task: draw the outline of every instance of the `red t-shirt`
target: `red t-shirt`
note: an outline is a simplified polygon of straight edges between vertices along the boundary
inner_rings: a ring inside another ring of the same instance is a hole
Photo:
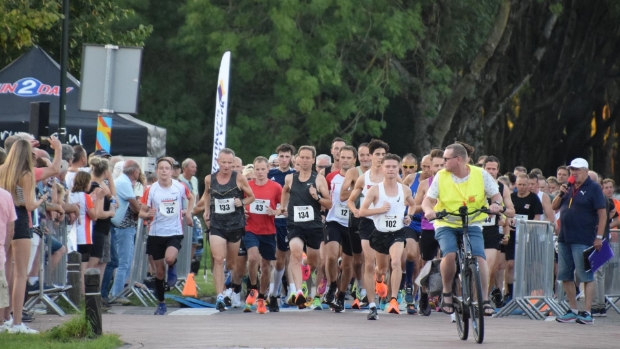
[[[271,216],[267,214],[265,207],[268,206],[275,210],[281,199],[282,187],[276,182],[269,180],[264,186],[259,186],[255,184],[255,180],[250,180],[249,184],[256,199],[252,204],[246,206],[246,210],[248,213],[248,217],[246,221],[246,231],[251,232],[257,235],[271,235],[276,233],[275,222],[275,216]]]
[[[330,172],[326,177],[327,187],[329,189],[331,189],[331,182],[334,177],[340,173],[340,171]]]

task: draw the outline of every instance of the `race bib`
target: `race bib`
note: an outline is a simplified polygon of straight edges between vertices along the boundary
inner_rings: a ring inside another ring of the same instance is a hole
[[[175,215],[178,215],[179,213],[178,200],[173,200],[175,201],[164,201],[160,202],[159,207],[159,213],[165,217],[171,217]]]
[[[304,222],[313,221],[314,219],[314,211],[312,207],[313,206],[294,206],[294,222]]]
[[[230,198],[228,199],[214,199],[215,209],[215,213],[218,214],[227,214],[235,212],[234,199],[235,198]]]
[[[385,215],[385,214],[380,216],[379,220],[379,224],[381,228],[381,231],[386,231],[391,232],[399,230],[404,227],[403,226],[403,217],[400,217],[396,215]]]
[[[256,199],[255,200],[251,205],[250,203],[250,213],[263,215],[267,215],[267,209],[270,205],[270,200],[266,200]]]
[[[490,215],[486,217],[482,223],[482,226],[495,226],[496,224],[497,216],[495,215]]]
[[[275,218],[280,219],[287,218],[286,215],[282,215],[284,214],[275,216]],[[281,208],[281,204],[279,202],[276,207],[276,209],[280,209]]]
[[[349,210],[347,204],[336,204],[338,205],[334,208],[335,210],[335,215],[337,218],[344,219],[348,219],[349,215]]]

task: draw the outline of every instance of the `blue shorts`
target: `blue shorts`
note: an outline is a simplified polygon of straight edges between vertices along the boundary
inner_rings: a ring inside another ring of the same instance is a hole
[[[288,239],[288,233],[287,226],[276,226],[276,231],[277,249],[281,251],[286,252],[289,250]]]
[[[62,243],[55,238],[56,237],[51,236],[52,241],[51,242],[51,249],[52,253],[50,254],[54,254],[55,253],[63,247]],[[45,235],[45,239],[44,241],[47,245],[47,240],[49,235]]]
[[[562,281],[574,281],[575,271],[579,282],[591,282],[594,280],[592,271],[586,272],[585,269],[583,251],[591,246],[580,244],[569,244],[561,242],[558,242],[558,269],[557,280]]]
[[[456,253],[458,249],[456,234],[462,234],[462,228],[442,227],[435,227],[435,238],[439,244],[443,257],[450,253]],[[468,231],[469,239],[471,243],[472,255],[486,259],[484,252],[484,241],[481,227],[475,226],[469,226]],[[466,244],[466,249],[469,250],[469,245]]]
[[[258,235],[248,231],[246,231],[243,240],[246,250],[249,250],[250,248],[257,247],[262,258],[271,261],[276,260],[276,236],[272,234],[273,235]]]

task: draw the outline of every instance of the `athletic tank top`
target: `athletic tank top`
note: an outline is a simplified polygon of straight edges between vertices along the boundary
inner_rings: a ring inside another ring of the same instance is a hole
[[[299,173],[294,173],[290,191],[290,199],[287,207],[288,215],[287,224],[307,229],[322,229],[323,226],[320,211],[321,207],[320,203],[311,196],[309,192],[309,189],[312,184],[315,188],[317,187],[316,182],[317,172],[312,172],[309,179],[305,182],[301,182],[299,179]]]
[[[370,179],[370,170],[369,170],[364,173],[364,187],[363,187],[361,196],[364,197],[366,197],[368,190],[374,185],[378,185],[379,183],[372,182]]]
[[[211,181],[209,190],[210,196],[210,217],[211,227],[228,232],[240,229],[244,229],[245,225],[245,218],[243,206],[239,207],[235,207],[234,202],[234,198],[241,200],[244,198],[244,193],[237,185],[237,172],[233,171],[229,181],[223,185],[218,183],[217,178],[218,171],[211,176]]]
[[[434,226],[432,222],[430,222],[425,218],[423,214],[422,213],[421,224],[421,229],[426,230],[434,230]],[[428,180],[428,187],[429,189],[431,185],[434,178],[434,176],[430,176]]]
[[[409,225],[410,228],[417,232],[421,231],[421,220],[423,216],[423,214],[419,213],[418,214],[414,214],[410,224]],[[420,181],[420,175],[419,171],[416,175],[414,180],[410,187],[412,194],[413,197],[415,198],[419,185]],[[407,209],[408,211],[408,207],[407,205]]]
[[[326,219],[327,222],[337,222],[343,226],[348,227],[348,222],[349,210],[346,201],[340,201],[340,194],[344,181],[344,177],[339,173],[332,178],[331,183],[330,193],[332,204],[332,208],[328,211]]]
[[[376,230],[380,232],[394,232],[402,229],[404,225],[403,221],[405,210],[405,199],[402,184],[398,183],[398,194],[393,197],[387,196],[383,182],[378,184],[379,194],[379,198],[377,202],[374,206],[378,208],[383,206],[386,201],[391,205],[389,211],[383,214],[373,215],[372,218],[374,222]]]
[[[483,225],[483,231],[487,233],[495,233],[500,234],[499,225],[499,216],[493,215],[488,215],[483,222],[482,227]],[[503,183],[502,183],[498,181],[499,191],[499,192],[503,199],[503,193],[504,187]],[[487,199],[489,206],[492,204],[491,198]]]
[[[109,234],[111,226],[111,217],[109,217],[104,219],[100,218],[95,221],[93,225],[93,232],[102,234],[106,235]],[[110,211],[110,199],[106,196],[104,196],[104,211]],[[97,188],[102,188],[97,182],[91,182],[91,186],[88,194],[90,194]]]

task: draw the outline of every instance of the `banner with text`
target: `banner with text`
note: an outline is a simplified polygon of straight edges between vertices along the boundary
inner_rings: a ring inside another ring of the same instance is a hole
[[[214,124],[214,139],[212,159],[212,173],[214,173],[220,168],[216,160],[221,149],[226,147],[226,136],[227,116],[228,98],[230,90],[229,80],[230,70],[230,63],[231,55],[229,51],[224,54],[222,59],[218,78],[218,82],[216,96],[216,106]]]

